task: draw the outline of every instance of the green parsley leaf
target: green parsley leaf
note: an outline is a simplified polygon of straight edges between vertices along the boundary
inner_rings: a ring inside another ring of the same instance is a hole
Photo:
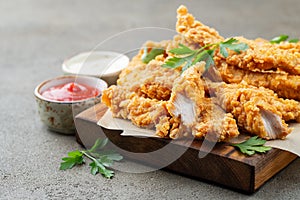
[[[189,55],[191,56],[188,56],[184,58],[182,59],[184,59],[186,64],[184,65],[182,71],[184,71],[189,67],[192,65],[192,61],[194,57],[194,55]]]
[[[191,66],[197,63],[197,62],[204,61],[206,62],[205,69],[206,67],[206,70],[212,65],[214,64],[213,56],[214,52],[214,50],[205,50],[203,51],[196,56],[198,57],[196,57],[191,65]]]
[[[91,174],[96,175],[97,173],[101,173],[104,177],[108,178],[112,178],[114,176],[114,172],[111,170],[106,169],[98,160],[94,160],[94,161],[90,163],[91,170]]]
[[[68,155],[70,157],[65,157],[61,159],[65,162],[62,162],[60,166],[60,170],[64,170],[73,168],[76,165],[80,165],[84,163],[86,161],[83,159],[83,155],[80,151],[76,150],[76,151],[69,152]]]
[[[94,163],[96,162],[92,162],[88,165],[91,167],[91,173],[92,175],[96,175],[99,171],[98,166]]]
[[[240,54],[242,50],[243,51],[249,48],[249,46],[245,43],[238,43],[238,40],[234,38],[231,38],[225,41],[220,43],[220,52],[225,58],[228,57],[228,53],[226,49],[227,48],[232,50],[239,54]]]
[[[190,55],[196,53],[196,51],[191,49],[188,47],[182,44],[179,44],[179,48],[175,48],[169,51],[171,53],[177,55]]]
[[[82,153],[80,151],[76,150],[74,151],[72,151],[68,153],[68,156],[71,157],[81,157],[82,155]]]
[[[119,154],[113,151],[101,151],[103,152],[99,153],[99,157],[105,156],[109,159],[113,160],[114,161],[119,161],[123,159],[123,158],[124,157]]]
[[[238,41],[238,40],[234,38],[230,38],[225,41],[221,42],[221,43],[225,45],[230,45],[234,43],[237,43]]]
[[[225,45],[220,44],[220,51],[221,55],[225,57],[226,59],[228,56],[228,51],[226,49]]]
[[[227,46],[227,45],[224,47],[228,47],[227,48],[232,50],[239,54],[242,52],[240,51],[244,51],[248,49],[250,47],[245,43],[235,43],[237,44],[232,44]],[[224,46],[224,45],[223,43],[222,46]],[[226,55],[225,57],[227,57]]]
[[[124,157],[119,154],[112,151],[110,152],[98,152],[100,153],[94,152],[88,152],[88,154],[95,158],[101,158],[105,156],[105,157],[109,157],[107,158],[114,161],[119,161],[123,159],[123,158]]]
[[[169,58],[162,66],[166,68],[176,68],[180,66],[186,62],[184,58],[172,57],[173,58]]]
[[[209,57],[208,55],[205,61],[206,62],[205,69],[208,70],[210,66],[214,65],[214,63],[213,56],[210,55]]]
[[[279,36],[274,38],[270,40],[270,43],[275,44],[279,44],[281,42],[288,41],[286,40],[290,37],[287,35],[281,35]],[[288,40],[289,43],[295,43],[299,42],[299,39],[296,38]]]
[[[144,49],[144,53],[142,57],[142,61],[147,64],[148,63],[152,60],[156,58],[155,57],[164,53],[166,51],[163,49],[157,48],[153,48],[149,51],[151,52],[148,52],[148,48],[146,46]]]
[[[293,39],[291,39],[287,42],[291,43],[295,43],[299,42],[299,39],[295,38]]]
[[[258,136],[254,136],[245,141],[241,143],[235,144],[230,144],[235,147],[236,147],[243,153],[249,156],[253,155],[257,152],[258,153],[265,153],[270,150],[272,149],[272,147],[266,146],[263,145],[266,143],[266,140],[262,139],[263,138],[258,138]]]
[[[112,178],[114,176],[114,172],[113,171],[106,168],[106,167],[110,167],[113,165],[114,161],[119,161],[123,159],[123,156],[113,151],[106,150],[104,151],[103,149],[106,145],[108,143],[108,139],[106,138],[104,139],[98,139],[96,140],[94,145],[90,149],[83,151],[76,150],[68,153],[68,157],[63,158],[61,159],[65,162],[62,162],[60,168],[61,170],[70,169],[76,165],[79,165],[85,163],[84,156],[90,159],[92,162],[89,164],[91,168],[91,174],[96,175],[97,173],[101,173],[104,177],[108,178]]]
[[[182,68],[182,72],[198,62],[203,61],[207,62],[206,63],[206,69],[207,69],[212,65],[214,65],[214,61],[213,59],[214,53],[217,48],[220,48],[220,52],[225,58],[228,57],[228,53],[227,48],[232,50],[236,52],[236,53],[240,53],[250,47],[247,44],[243,43],[238,43],[238,40],[234,38],[231,38],[227,40],[222,42],[211,44],[209,44],[196,50],[193,50],[186,46],[182,44],[179,44],[179,47],[171,50],[169,52],[175,55],[174,57],[168,59],[162,66],[168,68],[177,68],[185,64]]]
[[[97,160],[101,163],[102,163],[103,166],[108,167],[112,166],[113,164],[113,160],[112,160],[106,156],[103,156],[99,159]]]
[[[279,43],[287,40],[289,36],[287,35],[279,35],[281,36],[274,37],[274,38],[270,40],[270,43],[274,44],[278,44]]]
[[[94,145],[91,147],[92,148],[87,151],[91,152],[96,152],[104,148],[108,142],[108,139],[107,138],[103,139],[98,138],[95,142]]]

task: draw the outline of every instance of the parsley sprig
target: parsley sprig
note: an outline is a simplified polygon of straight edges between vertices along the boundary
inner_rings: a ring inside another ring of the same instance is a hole
[[[243,142],[236,144],[230,144],[235,147],[236,147],[243,153],[249,156],[251,156],[255,154],[256,153],[265,153],[270,150],[272,149],[272,147],[266,146],[263,145],[266,143],[266,140],[262,139],[263,138],[258,138],[258,136],[254,136]]]
[[[270,40],[270,43],[274,44],[278,44],[282,42],[287,41],[287,39],[290,37],[287,35],[279,35],[281,36],[274,37],[274,38]],[[299,42],[299,39],[296,38],[288,40],[289,43],[295,43]]]
[[[80,150],[82,151],[77,150],[69,152],[67,157],[62,158],[63,161],[60,166],[60,170],[64,170],[73,168],[76,165],[80,165],[85,163],[86,162],[84,158],[85,157],[89,158],[92,162],[88,165],[91,167],[91,174],[96,175],[97,173],[101,173],[104,177],[108,178],[112,178],[114,175],[114,171],[107,169],[113,165],[114,161],[119,161],[123,159],[123,157],[117,153],[116,153],[112,151],[104,151],[103,149],[108,142],[107,138],[103,139],[97,139],[95,143],[91,149],[85,150]]]
[[[165,51],[164,49],[158,48],[151,48],[149,52],[147,51],[149,50],[146,46],[144,49],[144,52],[142,56],[142,61],[147,64],[152,60],[156,58],[155,57],[164,53]]]
[[[179,47],[171,50],[169,52],[175,55],[174,57],[168,59],[163,66],[163,67],[170,68],[176,68],[183,65],[184,64],[183,68],[182,66],[182,71],[184,71],[198,62],[203,61],[207,62],[206,63],[206,69],[208,69],[212,64],[213,66],[214,62],[213,57],[215,52],[218,48],[220,49],[220,53],[223,57],[227,58],[229,54],[227,50],[228,49],[232,50],[239,54],[240,52],[245,50],[249,48],[249,46],[245,43],[240,43],[237,39],[233,38],[231,38],[224,41],[216,43],[206,45],[197,50],[193,50],[186,46],[182,44],[179,44]]]

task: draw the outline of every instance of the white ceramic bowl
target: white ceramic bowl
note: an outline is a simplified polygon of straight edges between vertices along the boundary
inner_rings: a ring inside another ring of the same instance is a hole
[[[86,109],[100,102],[101,98],[102,91],[107,88],[107,83],[99,78],[82,76],[62,76],[56,78],[45,81],[40,84],[35,88],[34,93],[35,97],[38,107],[38,111],[42,122],[51,130],[62,133],[67,134],[75,134],[74,116]],[[84,84],[98,89],[100,93],[97,97],[94,97],[76,101],[59,101],[48,99],[42,96],[42,92],[54,86],[70,83],[71,82],[76,82],[74,83]]]
[[[92,76],[100,78],[106,81],[110,85],[115,84],[122,69],[123,69],[129,64],[129,59],[126,55],[110,51],[94,51],[92,52],[87,52],[81,53],[64,61],[62,65],[62,69],[65,74],[79,75]]]

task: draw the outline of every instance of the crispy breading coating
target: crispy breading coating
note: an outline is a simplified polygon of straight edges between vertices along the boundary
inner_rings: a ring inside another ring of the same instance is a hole
[[[167,108],[173,118],[180,118],[183,130],[187,130],[192,133],[193,136],[197,138],[205,138],[211,141],[225,141],[237,136],[239,133],[236,122],[232,115],[226,112],[212,101],[212,99],[205,97],[204,83],[201,77],[205,67],[205,63],[201,62],[183,72],[182,76],[176,79],[171,95],[171,99],[168,101]]]
[[[156,124],[157,124],[164,118],[168,118],[169,116],[166,107],[166,102],[164,101],[160,101],[155,99],[151,99],[142,97],[134,96],[134,97],[130,99],[128,105],[126,109],[128,110],[128,119],[132,121],[132,123],[140,127],[153,128],[154,128]]]
[[[180,75],[180,71],[167,68],[164,68],[160,65],[164,64],[164,59],[163,55],[159,56],[155,59],[146,64],[142,62],[142,57],[144,49],[143,47],[139,52],[130,62],[128,66],[121,73],[117,81],[117,85],[123,87],[132,92],[136,93],[140,96],[161,100],[167,100],[169,99],[174,80]],[[157,48],[168,49],[172,46],[178,45],[178,42],[170,41],[163,41],[159,43],[149,41],[144,44],[145,47],[152,48]]]
[[[285,73],[265,72],[255,72],[238,68],[239,67],[231,66],[224,62],[219,62],[215,59],[216,66],[223,81],[227,83],[239,83],[244,81],[251,85],[258,87],[264,87],[272,90],[277,93],[279,97],[293,99],[300,101],[300,76],[296,75],[289,75]]]
[[[197,120],[192,129],[192,133],[196,138],[200,138],[204,137],[210,141],[227,141],[239,135],[239,132],[236,121],[231,113],[227,113],[218,105],[210,98],[203,98],[202,104],[205,108],[199,116]]]
[[[151,99],[140,96],[133,92],[129,92],[126,88],[119,86],[113,85],[104,91],[102,97],[102,103],[106,104],[110,109],[114,117],[132,120],[130,121],[137,126],[141,127],[145,127],[150,129],[156,127],[157,134],[161,137],[168,137],[170,130],[177,128],[170,122],[172,118],[168,113],[166,107],[166,102],[155,99]]]
[[[227,84],[223,82],[219,83],[213,83],[209,82],[208,85],[210,91],[214,93],[220,106],[228,112],[232,113],[237,121],[239,126],[252,134],[258,135],[259,137],[267,139],[281,139],[291,132],[291,130],[285,122],[285,120],[299,120],[300,109],[300,103],[293,100],[286,100],[278,98],[276,94],[271,90],[262,87],[258,88],[247,84],[243,82],[239,84]],[[294,109],[290,110],[292,106]]]
[[[122,118],[124,119],[128,119],[128,115],[129,113],[127,107],[129,103],[130,99],[136,95],[134,92],[130,92],[127,88],[119,86],[113,85],[103,91],[101,99],[102,99],[102,103],[109,107],[114,117]]]
[[[300,53],[300,42],[293,43],[287,42],[282,42],[278,44],[275,45],[279,46],[277,47],[284,50],[288,50],[292,53],[296,53],[296,52]]]
[[[109,107],[114,117],[132,120],[132,123],[140,127],[152,128],[156,127],[156,133],[162,137],[169,137],[169,132],[172,138],[174,138],[180,135],[179,130],[178,132],[179,126],[178,120],[171,117],[166,110],[165,106],[166,102],[162,100],[169,100],[174,80],[180,76],[180,71],[161,67],[163,63],[160,59],[154,60],[147,64],[141,63],[141,55],[136,55],[130,63],[130,66],[124,70],[121,74],[117,85],[111,86],[102,93],[102,102]],[[153,46],[151,42],[146,43],[149,44]],[[156,46],[160,46],[157,43]]]
[[[157,82],[154,82],[152,83],[149,82],[142,85],[141,86],[141,92],[145,94],[148,97],[152,99],[164,100],[168,100],[170,98],[171,92],[171,88],[165,87],[167,86],[162,86],[161,83]]]
[[[142,58],[142,57],[144,53],[144,47],[151,48],[159,48],[169,50],[167,49],[171,47],[174,42],[171,40],[164,40],[166,41],[157,42],[147,41],[143,46],[138,52],[136,56],[133,57],[126,68],[122,70],[122,71],[119,76],[119,80],[117,82],[118,85],[123,85],[123,83],[128,83],[126,77],[126,76],[134,71],[138,68],[142,68],[146,66],[148,64],[143,63]],[[176,45],[176,44],[177,43],[173,44]],[[124,78],[125,80],[122,79]],[[162,59],[161,61],[163,61]]]
[[[201,46],[205,46],[205,45],[219,42],[225,39],[221,36],[219,34],[216,30],[205,25],[198,21],[196,21],[194,17],[190,14],[185,6],[181,5],[177,10],[177,19],[176,28],[177,32],[181,34],[188,40],[190,40],[195,43],[199,43]]]
[[[225,59],[220,54],[216,54],[216,56],[219,56],[224,59],[229,65],[236,66],[243,69],[254,71],[267,71],[271,70],[276,72],[277,71],[284,71],[290,74],[296,75],[300,75],[300,50],[295,48],[298,45],[294,44],[289,45],[277,44],[272,44],[268,41],[258,40],[249,40],[245,38],[241,37],[235,37],[239,42],[243,42],[248,44],[249,48],[239,54],[235,53],[234,51],[230,51],[229,56]]]

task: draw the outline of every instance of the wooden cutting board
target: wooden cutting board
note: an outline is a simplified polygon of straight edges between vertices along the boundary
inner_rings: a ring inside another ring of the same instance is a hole
[[[252,193],[259,189],[263,184],[297,158],[297,155],[278,149],[274,148],[265,154],[259,154],[249,157],[242,154],[233,147],[225,143],[219,143],[203,158],[198,157],[202,141],[197,140],[193,141],[179,140],[171,141],[166,139],[152,138],[145,138],[119,135],[123,131],[104,129],[97,125],[98,120],[103,116],[107,109],[105,105],[98,104],[93,107],[83,112],[76,116],[75,121],[77,132],[77,139],[87,148],[93,145],[96,139],[100,137],[108,137],[111,143],[119,147],[117,149],[121,154],[129,159],[151,166],[161,166],[163,160],[184,148],[187,150],[175,161],[168,165],[163,169],[197,179],[215,183],[241,192]],[[160,156],[145,153],[154,151],[164,147],[166,145],[172,145],[171,151],[164,151]]]

